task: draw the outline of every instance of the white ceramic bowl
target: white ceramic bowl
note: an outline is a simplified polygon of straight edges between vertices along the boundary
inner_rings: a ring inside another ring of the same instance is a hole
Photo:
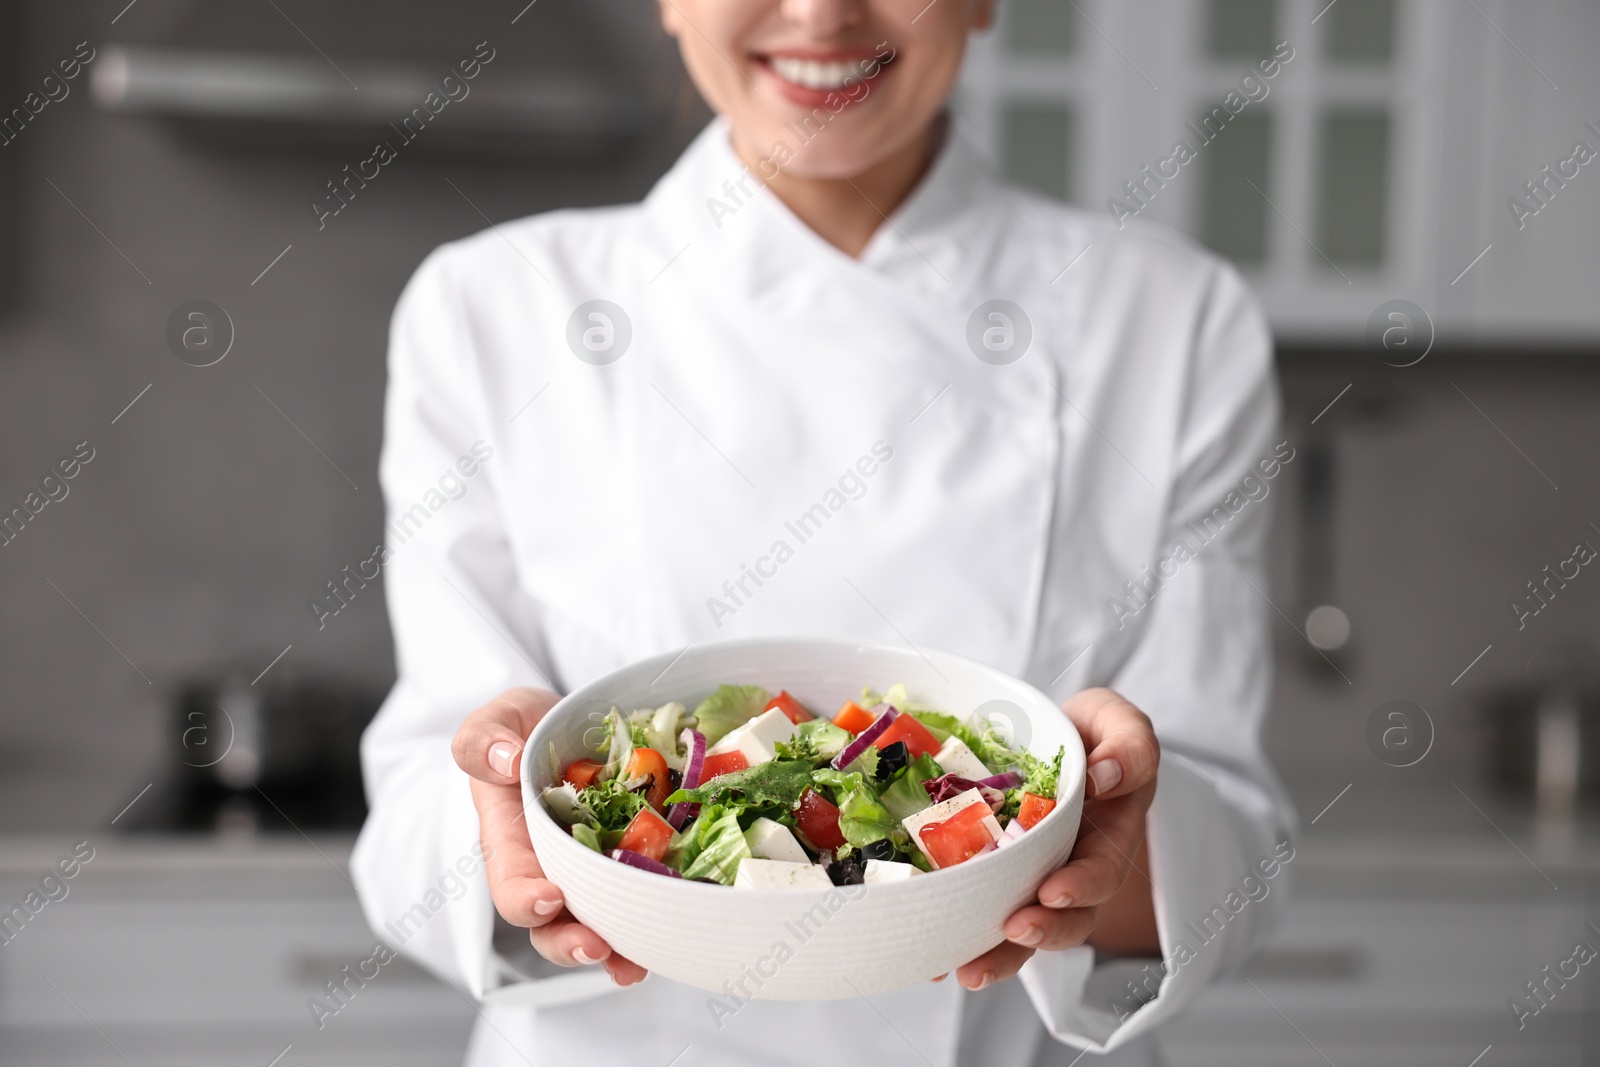
[[[1002,924],[1070,854],[1078,831],[1084,785],[1084,754],[1077,733],[1059,709],[1040,691],[993,668],[950,654],[877,643],[833,639],[769,637],[709,643],[632,664],[587,684],[560,701],[530,735],[521,773],[529,833],[547,876],[561,887],[571,912],[624,956],[667,978],[716,993],[780,1000],[837,999],[889,990],[931,979],[976,957],[1003,941]],[[1065,746],[1057,809],[1010,846],[900,883],[818,889],[744,890],[650,874],[610,860],[574,841],[537,798],[553,782],[549,748],[553,742],[561,764],[589,753],[582,737],[613,704],[627,712],[677,699],[691,709],[719,684],[759,684],[774,693],[785,688],[816,714],[830,714],[867,685],[882,689],[904,682],[914,701],[964,718],[989,701],[1008,701],[1024,715],[1014,735],[1042,758]]]

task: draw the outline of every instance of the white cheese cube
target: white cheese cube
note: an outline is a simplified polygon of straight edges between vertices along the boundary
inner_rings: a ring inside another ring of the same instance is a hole
[[[754,857],[761,859],[810,864],[810,858],[787,827],[771,819],[763,817],[757,819],[744,834],[747,843]]]
[[[921,831],[927,824],[946,821],[963,810],[975,804],[983,806],[984,812],[982,824],[989,832],[992,840],[997,844],[1003,835],[1003,831],[979,789],[973,787],[954,797],[912,814],[903,820],[902,824],[918,847],[927,855],[927,851],[921,840]],[[930,862],[937,868],[938,864],[928,855]]]
[[[933,759],[945,773],[952,773],[968,780],[977,781],[991,776],[991,772],[977,755],[958,736],[950,735]]]
[[[735,877],[734,888],[751,889],[781,889],[786,888],[831,889],[833,884],[824,869],[814,864],[752,858],[742,860]]]
[[[748,765],[753,766],[776,758],[776,743],[790,741],[797,727],[781,710],[772,709],[734,729],[707,750],[709,755],[738,751],[744,756]]]
[[[568,825],[581,821],[581,809],[575,787],[568,782],[561,785],[547,788],[540,795],[552,814],[561,822]]]
[[[865,864],[864,883],[868,885],[906,881],[924,873],[910,863],[869,859]]]

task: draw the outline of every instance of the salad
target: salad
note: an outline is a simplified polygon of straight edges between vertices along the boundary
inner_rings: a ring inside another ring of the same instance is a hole
[[[625,713],[613,706],[591,738],[594,754],[561,766],[553,744],[549,751],[552,772],[562,783],[544,789],[541,801],[576,841],[617,861],[658,874],[745,888],[818,887],[897,881],[958,864],[1011,843],[1054,809],[1064,748],[1048,761],[1009,746],[994,731],[912,703],[902,684],[846,702],[831,719],[815,715],[784,690],[775,696],[758,686],[721,685],[691,712],[680,702]]]

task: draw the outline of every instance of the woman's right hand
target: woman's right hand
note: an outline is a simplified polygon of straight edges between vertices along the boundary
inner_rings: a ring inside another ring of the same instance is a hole
[[[616,984],[627,987],[644,979],[646,970],[615,953],[597,933],[580,923],[566,910],[561,889],[545,878],[527,831],[518,771],[524,740],[560,697],[547,690],[514,687],[468,715],[451,742],[455,762],[470,776],[473,800],[477,810],[491,896],[500,915],[510,924],[529,929],[532,946],[545,958],[564,967],[602,962]]]

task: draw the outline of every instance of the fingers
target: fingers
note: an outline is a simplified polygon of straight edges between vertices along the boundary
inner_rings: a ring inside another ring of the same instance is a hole
[[[513,785],[519,782],[519,763],[524,742],[536,724],[560,698],[549,691],[523,687],[508,690],[468,715],[452,739],[452,753],[459,767],[476,780],[502,785]]]
[[[1006,942],[954,971],[958,983],[969,990],[979,990],[1014,976],[1021,967],[1034,953],[1034,949]]]
[[[1007,941],[1025,948],[1053,951],[1074,947],[1086,942],[1095,929],[1098,919],[1098,907],[1092,906],[1064,909],[1046,907],[1035,904],[1020,909],[1007,920],[1004,929]]]
[[[613,953],[602,963],[616,985],[623,987],[631,986],[643,980],[649,972],[639,965],[619,955]]]
[[[486,873],[491,895],[497,909],[507,922],[520,927],[541,926],[551,921],[564,907],[564,899],[559,889],[545,878],[524,826],[520,789],[511,786],[491,785],[475,780],[470,783],[480,822],[480,838],[484,851]]]
[[[570,913],[563,911],[552,920],[530,930],[530,940],[536,950],[548,960],[563,966],[577,966],[609,961],[612,954],[610,946],[596,933],[576,920]],[[642,969],[628,961],[621,961],[615,965],[619,968],[624,964],[643,975]]]
[[[1109,688],[1094,688],[1077,693],[1063,705],[1063,710],[1082,736],[1087,756],[1089,798],[1099,800],[1127,795],[1154,780],[1160,762],[1160,748],[1149,718],[1131,703]]]
[[[1106,903],[1116,894],[1134,868],[1134,860],[1143,842],[1145,813],[1154,790],[1153,782],[1134,795],[1107,802],[1096,802],[1085,807],[1084,827],[1067,865],[1050,875],[1039,888],[1038,899],[1046,907],[1058,909],[1091,907]]]

